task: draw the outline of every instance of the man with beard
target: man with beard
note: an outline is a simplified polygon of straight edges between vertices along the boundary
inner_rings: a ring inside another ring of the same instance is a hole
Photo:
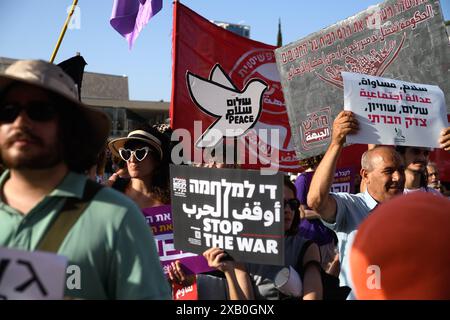
[[[434,189],[427,186],[428,183],[427,178],[427,165],[429,161],[430,149],[422,147],[398,146],[397,145],[396,149],[398,153],[402,156],[405,164],[405,188],[404,193],[408,193],[418,191],[430,192],[435,194],[440,195],[440,192]]]
[[[352,287],[349,265],[349,252],[359,224],[364,220],[377,205],[403,193],[405,179],[403,161],[393,147],[379,146],[365,152],[362,157],[360,174],[367,188],[365,192],[356,194],[344,193],[329,193],[333,180],[337,162],[348,134],[356,133],[358,129],[358,123],[353,113],[349,111],[343,111],[334,119],[331,142],[312,179],[307,198],[308,206],[320,215],[325,225],[336,232],[339,241],[338,245],[341,264],[340,285]],[[349,298],[354,298],[351,292]]]
[[[84,173],[95,163],[97,153],[104,147],[109,131],[110,121],[104,113],[92,109],[79,102],[77,90],[71,78],[55,65],[42,61],[18,61],[9,67],[0,77],[0,155],[3,166],[7,169],[0,178],[0,246],[32,251],[37,250],[53,252],[67,257],[70,265],[76,265],[80,270],[80,285],[64,290],[67,297],[86,299],[161,299],[170,298],[169,289],[161,268],[153,237],[139,209],[130,199],[109,188],[105,188],[87,179]]]

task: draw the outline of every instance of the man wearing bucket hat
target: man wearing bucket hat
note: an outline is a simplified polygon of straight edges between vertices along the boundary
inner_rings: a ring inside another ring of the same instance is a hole
[[[3,166],[7,169],[0,178],[0,187],[2,198],[0,202],[0,246],[32,251],[37,250],[53,252],[67,257],[70,265],[76,265],[80,270],[80,285],[64,290],[67,297],[87,299],[163,299],[171,297],[161,269],[153,237],[136,205],[126,197],[109,188],[104,188],[88,180],[84,174],[94,163],[98,153],[105,144],[109,131],[110,121],[104,113],[92,109],[79,102],[75,83],[58,67],[45,61],[28,61],[15,62],[0,77],[0,155]]]

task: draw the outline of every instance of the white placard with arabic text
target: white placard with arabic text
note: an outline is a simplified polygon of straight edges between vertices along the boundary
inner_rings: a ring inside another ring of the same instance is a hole
[[[347,143],[354,143],[415,146],[422,147],[440,147],[438,142],[441,130],[448,126],[444,94],[438,86],[414,83],[354,73],[342,72],[344,83],[344,110],[353,111],[359,122],[359,130],[357,134],[347,136]]]

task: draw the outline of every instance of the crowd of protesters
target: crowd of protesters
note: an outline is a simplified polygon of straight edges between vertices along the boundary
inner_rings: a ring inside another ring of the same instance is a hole
[[[187,276],[180,261],[173,262],[164,276],[155,245],[154,237],[140,210],[170,204],[169,170],[170,158],[170,128],[144,126],[132,131],[126,136],[107,141],[111,123],[106,115],[81,103],[72,79],[55,65],[41,61],[17,61],[0,76],[0,140],[1,162],[5,170],[0,178],[0,246],[15,248],[31,251],[40,250],[58,253],[83,270],[81,290],[66,289],[66,298],[93,299],[171,299],[170,287],[174,283],[189,284],[193,276]],[[352,112],[342,111],[334,121],[330,146],[323,156],[307,159],[306,172],[298,177],[294,185],[286,175],[284,183],[285,266],[278,266],[244,263],[233,259],[221,248],[210,248],[202,254],[214,271],[205,276],[222,278],[227,299],[286,299],[419,298],[450,298],[448,283],[448,256],[440,260],[440,252],[448,251],[448,229],[450,225],[450,200],[440,195],[444,190],[439,178],[439,167],[429,161],[430,149],[410,147],[373,146],[363,154],[361,161],[361,193],[329,193],[337,164],[348,135],[357,132],[359,125]],[[283,267],[291,267],[299,274],[302,289],[292,297],[277,289],[275,279]],[[377,290],[372,292],[365,287],[366,266],[377,265],[390,270]],[[398,277],[403,269],[420,280],[417,287],[402,284]],[[450,127],[443,131],[440,141],[444,150],[450,151]],[[196,165],[210,168],[225,168],[218,158]],[[103,180],[106,164],[112,159],[115,165],[108,164],[113,175]],[[375,246],[377,236],[388,231],[387,241]],[[76,205],[82,208],[68,218],[68,206]],[[427,233],[434,228],[439,231],[439,240],[433,240]],[[433,291],[428,295],[419,295],[419,287],[424,292]],[[431,275],[436,270],[441,270],[435,278]]]

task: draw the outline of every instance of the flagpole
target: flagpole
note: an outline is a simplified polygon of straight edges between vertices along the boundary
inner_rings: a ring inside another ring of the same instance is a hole
[[[69,12],[63,27],[60,33],[59,38],[51,56],[50,61],[52,63],[53,63],[58,51],[65,34],[69,22],[74,12],[76,5],[77,7],[78,0],[73,0],[72,6]]]

